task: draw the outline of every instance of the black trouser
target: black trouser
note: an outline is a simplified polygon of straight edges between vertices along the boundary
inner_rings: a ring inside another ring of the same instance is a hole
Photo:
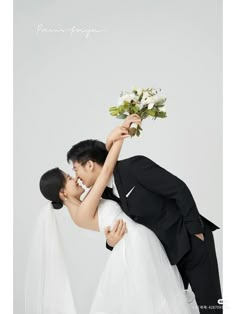
[[[192,248],[181,260],[177,265],[179,270],[181,274],[186,288],[187,288],[186,279],[190,284],[192,289],[195,295],[196,301],[199,307],[200,313],[208,314],[218,314],[223,313],[222,306],[217,301],[222,298],[220,283],[218,266],[213,235],[211,230],[208,225],[204,225],[204,241],[198,238],[194,235],[190,235],[191,244]]]

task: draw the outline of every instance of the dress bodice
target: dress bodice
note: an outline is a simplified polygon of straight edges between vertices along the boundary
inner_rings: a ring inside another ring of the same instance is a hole
[[[99,226],[100,232],[104,232],[104,228],[108,226],[112,229],[116,220],[121,219],[122,219],[127,222],[126,223],[127,227],[130,227],[135,225],[136,223],[128,216],[123,212],[121,208],[115,201],[106,199],[101,199],[99,203],[98,210],[98,216]]]

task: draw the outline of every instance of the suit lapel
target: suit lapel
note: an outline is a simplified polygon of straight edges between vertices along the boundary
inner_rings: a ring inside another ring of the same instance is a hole
[[[127,213],[129,212],[128,207],[127,201],[123,187],[119,171],[118,170],[118,162],[114,170],[114,178],[117,189],[119,193],[120,198],[123,209],[123,211]]]

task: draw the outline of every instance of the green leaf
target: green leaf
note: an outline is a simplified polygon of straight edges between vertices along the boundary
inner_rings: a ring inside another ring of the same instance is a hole
[[[116,115],[119,114],[119,110],[117,109],[114,110],[114,109],[110,111],[111,116],[112,115]]]
[[[110,106],[109,111],[113,111],[118,109],[118,108],[114,106],[112,107],[111,108]]]
[[[123,114],[125,111],[125,109],[123,105],[122,105],[118,107],[118,110],[119,114]]]
[[[139,99],[138,99],[140,102],[143,96],[143,91],[140,95]]]
[[[154,106],[158,107],[162,105],[166,102],[167,98],[163,98],[154,104],[156,105]]]
[[[133,105],[129,106],[129,114],[133,114],[136,113]]]
[[[129,108],[130,104],[130,102],[129,104],[126,100],[123,105],[126,112]]]
[[[147,109],[147,114],[153,117],[157,116],[156,115],[156,110],[152,109],[148,110]]]
[[[138,129],[141,130],[143,130],[141,126],[139,125],[138,124]]]
[[[140,110],[138,106],[133,106],[133,109],[134,113],[138,114],[138,113]]]
[[[158,117],[163,118],[167,117],[166,112],[161,111],[158,113]]]
[[[119,116],[118,114],[116,118],[120,119],[124,119],[129,115],[125,114],[120,114]]]
[[[141,119],[143,120],[147,118],[148,117],[148,113],[145,111],[146,112],[141,112],[140,115]]]

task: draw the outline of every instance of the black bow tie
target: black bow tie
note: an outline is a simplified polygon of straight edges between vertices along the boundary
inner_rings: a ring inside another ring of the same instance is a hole
[[[121,205],[121,201],[118,197],[113,194],[113,189],[109,187],[106,187],[102,195],[102,198],[107,199],[108,199],[112,200],[116,202],[120,205]]]

